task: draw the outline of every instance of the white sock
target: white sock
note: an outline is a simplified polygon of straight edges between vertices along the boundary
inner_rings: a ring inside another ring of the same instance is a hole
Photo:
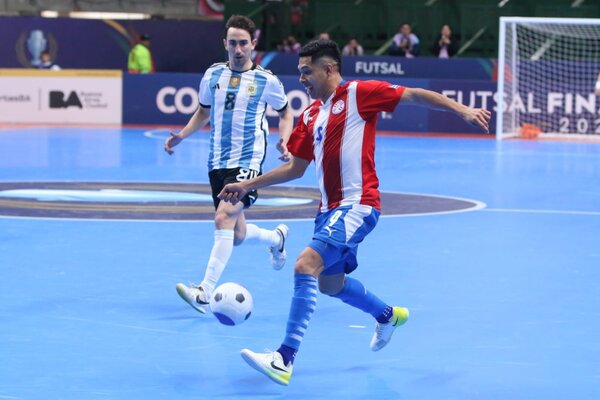
[[[269,246],[280,246],[281,236],[274,230],[269,230],[261,228],[256,225],[252,224],[246,224],[246,236],[243,243],[254,244],[259,243],[263,244],[267,244]]]
[[[205,273],[204,279],[201,284],[209,296],[214,290],[223,272],[232,253],[234,237],[234,230],[228,229],[214,230],[214,242]]]

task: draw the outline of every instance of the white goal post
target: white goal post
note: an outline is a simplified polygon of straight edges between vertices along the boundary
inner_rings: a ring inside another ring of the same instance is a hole
[[[544,136],[600,138],[600,19],[507,17],[500,17],[496,134],[497,140],[519,136],[530,137]]]

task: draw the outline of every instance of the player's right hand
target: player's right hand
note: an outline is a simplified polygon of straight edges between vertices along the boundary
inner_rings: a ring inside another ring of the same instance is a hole
[[[489,123],[491,116],[491,112],[485,109],[481,108],[468,108],[465,116],[464,117],[467,122],[482,129],[485,133],[489,133]]]
[[[174,154],[173,147],[174,147],[179,144],[183,140],[182,137],[177,134],[173,133],[173,131],[168,132],[170,135],[166,140],[164,144],[164,150],[170,155]]]
[[[226,201],[224,202],[229,202],[233,205],[237,204],[242,198],[246,195],[247,191],[240,183],[231,183],[226,185],[217,196],[220,200]]]

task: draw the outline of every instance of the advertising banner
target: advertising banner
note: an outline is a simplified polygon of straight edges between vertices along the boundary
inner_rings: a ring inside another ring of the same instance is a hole
[[[129,124],[138,124],[185,125],[198,106],[198,90],[202,74],[170,74],[164,73],[152,75],[124,74],[123,84],[124,88],[124,98],[123,121]]]
[[[122,72],[106,70],[66,70],[56,71],[34,70],[0,69],[0,122],[19,123],[101,123],[121,124],[122,120]]]
[[[124,123],[135,124],[185,125],[198,106],[197,93],[202,74],[164,74],[149,76],[124,74],[124,106],[123,117]],[[466,124],[458,117],[450,113],[434,111],[421,107],[400,104],[393,113],[380,113],[378,130],[409,132],[478,133],[477,129]],[[496,83],[489,81],[445,80],[411,79],[386,79],[389,83],[434,90],[464,104],[487,108],[492,111],[495,118],[493,95],[496,89]],[[284,86],[293,115],[297,118],[311,101],[303,87],[299,82],[298,76],[279,76]],[[278,122],[277,113],[269,107],[267,111],[269,126],[276,127]]]
[[[430,57],[416,58],[411,58],[388,56],[347,56],[342,58],[342,72],[344,76],[358,76],[364,79],[418,78],[441,79],[494,80],[497,63],[495,59],[477,58],[463,59],[459,58],[447,59],[442,59]],[[298,62],[298,54],[275,52],[257,53],[257,63],[279,75],[292,75],[297,74]]]

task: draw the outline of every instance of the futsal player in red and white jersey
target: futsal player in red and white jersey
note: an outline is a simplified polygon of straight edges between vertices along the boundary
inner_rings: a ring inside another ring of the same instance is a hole
[[[317,290],[373,315],[377,322],[369,348],[376,352],[388,344],[395,329],[407,321],[409,314],[408,309],[385,303],[355,279],[347,275],[357,268],[357,246],[375,226],[380,214],[380,197],[374,159],[377,114],[382,111],[392,112],[400,101],[454,113],[488,133],[490,111],[467,107],[435,92],[421,89],[403,87],[379,81],[346,81],[342,79],[340,50],[335,42],[328,40],[312,41],[304,46],[299,55],[300,81],[314,101],[302,114],[287,144],[287,149],[292,155],[291,160],[261,176],[243,182],[226,185],[218,197],[236,204],[249,191],[302,177],[310,162],[314,161],[321,194],[321,206],[316,218],[313,238],[297,259],[295,266],[295,286],[284,340],[276,352],[255,353],[247,349],[242,350],[241,355],[247,363],[279,384],[288,385],[295,357],[316,306]]]

